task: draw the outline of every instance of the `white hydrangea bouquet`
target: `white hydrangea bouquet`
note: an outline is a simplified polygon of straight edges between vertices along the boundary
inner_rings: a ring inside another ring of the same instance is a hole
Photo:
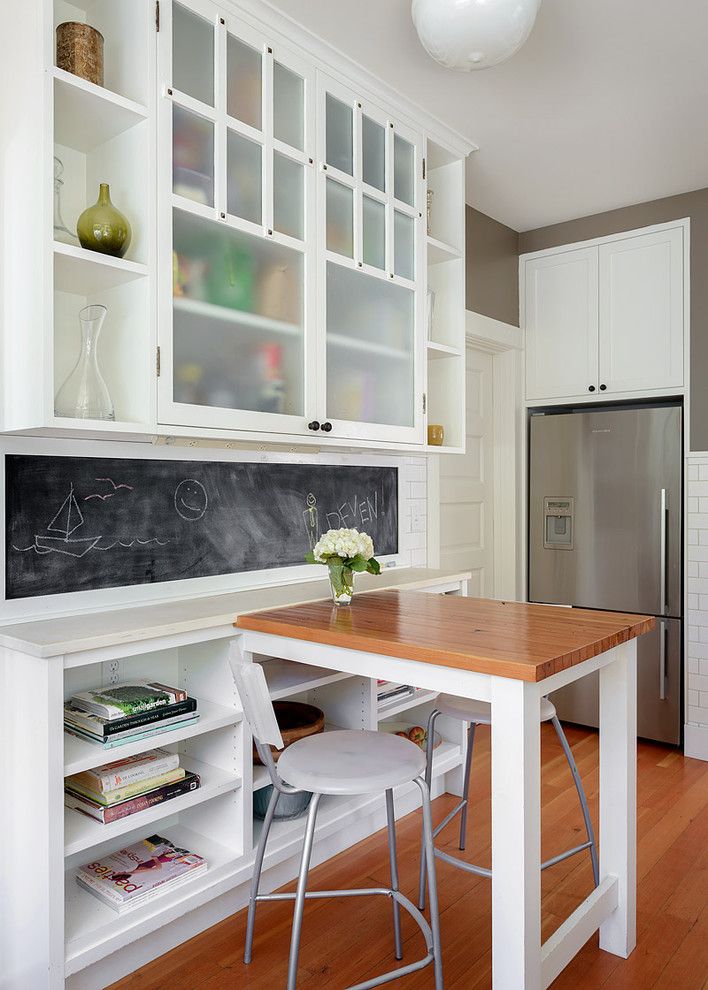
[[[333,599],[336,605],[349,605],[352,598],[355,572],[380,573],[380,566],[374,555],[374,545],[370,536],[355,529],[331,529],[321,536],[311,552],[306,555],[307,562],[323,564],[328,567]]]

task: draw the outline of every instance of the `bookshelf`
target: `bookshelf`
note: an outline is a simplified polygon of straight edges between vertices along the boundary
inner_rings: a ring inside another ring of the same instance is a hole
[[[41,973],[51,970],[50,989],[106,986],[143,962],[244,906],[261,823],[253,815],[253,792],[269,783],[264,767],[253,766],[251,733],[243,718],[228,660],[229,645],[237,633],[224,619],[222,599],[215,597],[211,623],[206,598],[190,622],[167,628],[161,605],[137,609],[138,636],[130,641],[125,632],[98,630],[94,616],[73,616],[74,633],[67,639],[66,620],[57,620],[61,645],[52,651],[46,623],[6,628],[2,652],[6,675],[16,687],[18,702],[1,726],[3,746],[26,756],[8,767],[8,789],[20,793],[31,767],[34,800],[15,804],[12,833],[23,838],[14,855],[11,835],[4,836],[9,850],[3,880],[14,904],[13,918],[0,935],[8,971],[27,965],[26,940],[29,936]],[[138,677],[178,685],[198,700],[199,720],[154,737],[109,750],[62,732],[64,700],[80,690]],[[64,806],[64,776],[160,746],[180,753],[180,764],[201,774],[201,788],[105,826]],[[80,866],[151,834],[161,834],[207,858],[207,872],[138,908],[119,915],[76,884],[75,873]],[[376,729],[390,717],[424,725],[436,693],[423,690],[385,710],[377,709],[376,681],[366,676],[260,655],[273,700],[288,698],[315,704],[325,712],[327,728]],[[326,859],[385,826],[384,795],[373,794],[353,799],[325,798],[317,829],[318,856]],[[276,822],[265,861],[266,883],[278,886],[296,876],[304,819]],[[434,793],[453,788],[463,752],[460,725],[437,722],[443,741],[434,758]],[[393,584],[438,593],[461,593],[466,586],[467,574],[415,572]],[[243,593],[243,611],[283,604],[282,587]],[[396,790],[396,814],[404,815],[419,805],[418,789],[411,785]],[[33,885],[27,886],[27,849],[32,849]],[[241,595],[235,594],[232,603],[234,617],[239,613]],[[295,584],[292,601],[308,596]],[[25,972],[19,985],[34,985]]]

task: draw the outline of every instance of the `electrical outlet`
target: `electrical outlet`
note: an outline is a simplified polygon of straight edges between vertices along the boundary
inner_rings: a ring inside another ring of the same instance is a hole
[[[114,660],[105,665],[107,684],[112,685],[120,682],[120,660]]]

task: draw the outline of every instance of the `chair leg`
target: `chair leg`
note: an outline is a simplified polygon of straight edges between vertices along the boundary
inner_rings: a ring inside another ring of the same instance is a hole
[[[274,786],[264,820],[257,848],[251,885],[249,905],[248,909],[244,959],[244,964],[251,963],[257,900],[264,856],[269,833],[280,794]]]
[[[435,724],[440,712],[434,709],[429,716],[427,727],[426,766],[425,775],[425,781],[429,794],[431,789],[434,745],[434,730]],[[418,906],[421,911],[425,909],[426,861],[426,855],[425,842],[421,840],[420,872],[419,873],[419,891]]]
[[[552,719],[552,723],[565,755],[571,771],[583,814],[587,837],[590,844],[590,851],[595,888],[599,885],[599,870],[596,840],[584,789],[573,754],[559,720],[557,716]]]
[[[466,834],[468,813],[470,781],[473,749],[476,724],[471,722],[468,727],[466,758],[465,762],[463,792],[462,798],[464,802],[461,815],[459,849],[464,851],[466,843]]]
[[[430,921],[433,945],[433,956],[435,979],[435,990],[443,990],[442,962],[436,873],[430,793],[427,783],[421,777],[416,780],[422,794],[423,843],[426,854],[426,859]]]
[[[399,891],[399,883],[397,863],[396,832],[393,791],[389,788],[386,792],[386,801],[390,870],[391,890]],[[400,918],[400,906],[397,900],[392,898],[395,954],[395,958],[400,961],[403,957]]]
[[[293,918],[287,982],[287,990],[296,990],[297,970],[300,940],[305,900],[305,896],[315,828],[317,812],[321,795],[314,793],[309,808],[303,844]]]

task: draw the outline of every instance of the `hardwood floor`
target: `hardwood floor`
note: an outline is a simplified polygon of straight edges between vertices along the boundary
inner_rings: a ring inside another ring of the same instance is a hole
[[[600,951],[595,935],[552,986],[556,990],[708,990],[708,763],[687,759],[671,748],[640,742],[638,760],[638,945],[627,961]],[[245,911],[234,916],[112,986],[111,990],[268,990],[285,986],[292,903],[259,905],[252,965],[242,965]],[[340,990],[394,966],[390,903],[384,897],[309,902],[305,912],[298,985],[309,990]],[[438,870],[446,990],[482,990],[491,986],[491,883],[440,863]],[[542,727],[542,791],[543,859],[577,843],[584,826],[569,771],[550,726]],[[341,887],[388,884],[386,835],[382,831],[311,872],[311,887]],[[589,855],[581,854],[543,872],[543,939],[547,938],[590,890],[592,878]],[[466,857],[475,862],[490,865],[490,768],[489,731],[479,728],[476,739]],[[597,821],[598,779],[597,735],[587,730],[569,727],[568,734],[588,794],[593,820]],[[398,827],[401,888],[416,900],[419,840],[419,811],[401,820]],[[411,961],[423,952],[423,939],[404,912],[404,959]],[[432,968],[395,982],[403,990],[431,989]],[[445,795],[434,802],[434,818],[439,821],[455,800]],[[456,826],[452,823],[438,841],[451,850],[457,849]]]

